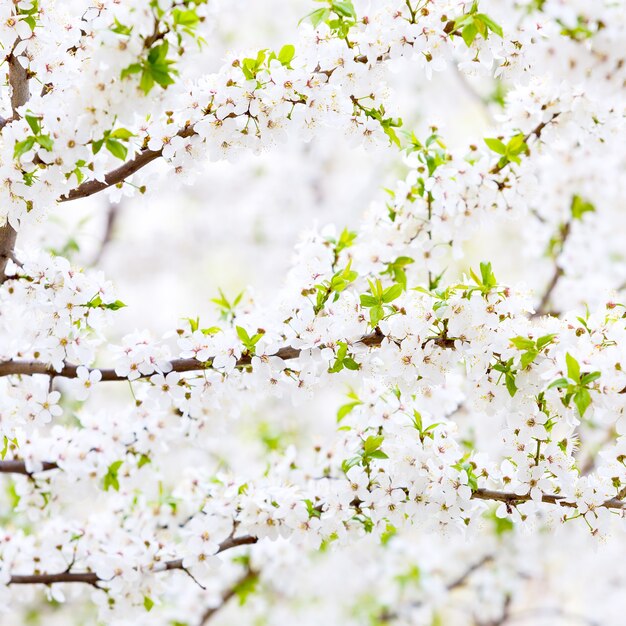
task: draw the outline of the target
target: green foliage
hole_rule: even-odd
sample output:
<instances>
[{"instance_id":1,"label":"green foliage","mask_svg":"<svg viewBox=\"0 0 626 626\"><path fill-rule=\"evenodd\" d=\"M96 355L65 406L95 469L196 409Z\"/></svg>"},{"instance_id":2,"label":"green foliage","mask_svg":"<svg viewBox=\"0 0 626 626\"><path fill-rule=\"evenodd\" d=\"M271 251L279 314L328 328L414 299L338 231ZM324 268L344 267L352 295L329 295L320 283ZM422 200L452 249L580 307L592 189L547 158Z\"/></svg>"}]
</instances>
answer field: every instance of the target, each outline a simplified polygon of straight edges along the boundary
<instances>
[{"instance_id":1,"label":"green foliage","mask_svg":"<svg viewBox=\"0 0 626 626\"><path fill-rule=\"evenodd\" d=\"M374 329L385 316L385 311L395 312L395 309L389 305L402 294L404 287L401 283L396 283L384 289L379 278L374 281L368 281L370 286L370 294L362 294L360 297L360 303L362 307L369 308L370 324Z\"/></svg>"},{"instance_id":2,"label":"green foliage","mask_svg":"<svg viewBox=\"0 0 626 626\"><path fill-rule=\"evenodd\" d=\"M477 477L475 473L475 464L469 461L471 453L468 451L460 461L452 466L459 471L465 471L467 475L468 479L468 485L472 491L476 491L478 488L478 481Z\"/></svg>"},{"instance_id":3,"label":"green foliage","mask_svg":"<svg viewBox=\"0 0 626 626\"><path fill-rule=\"evenodd\" d=\"M333 34L343 39L346 39L351 28L356 24L357 18L355 9L351 0L314 0L326 5L307 14L302 20L309 19L315 29L321 24L325 23L330 29Z\"/></svg>"},{"instance_id":4,"label":"green foliage","mask_svg":"<svg viewBox=\"0 0 626 626\"><path fill-rule=\"evenodd\" d=\"M403 290L406 290L407 286L407 278L405 268L409 265L414 263L414 259L404 256L400 256L392 262L387 263L387 267L382 273L382 275L389 275L394 281L402 286Z\"/></svg>"},{"instance_id":5,"label":"green foliage","mask_svg":"<svg viewBox=\"0 0 626 626\"><path fill-rule=\"evenodd\" d=\"M220 318L226 321L233 321L236 315L236 308L240 303L243 297L244 293L243 291L238 294L232 301L232 302L228 300L221 289L219 289L219 298L212 298L211 301L218 306L220 314Z\"/></svg>"},{"instance_id":6,"label":"green foliage","mask_svg":"<svg viewBox=\"0 0 626 626\"><path fill-rule=\"evenodd\" d=\"M376 435L374 436L368 436L362 443L362 449L353 457L342 462L342 469L346 474L353 466L362 465L368 467L373 459L386 459L390 457L381 449L384 439L384 435Z\"/></svg>"},{"instance_id":7,"label":"green foliage","mask_svg":"<svg viewBox=\"0 0 626 626\"><path fill-rule=\"evenodd\" d=\"M590 392L593 382L600 378L601 372L598 371L583 373L577 360L568 352L566 356L567 377L562 377L555 380L548 386L548 389L555 388L564 390L564 396L560 399L565 406L569 406L572 399L580 416L583 417L587 409L591 403L591 397Z\"/></svg>"},{"instance_id":8,"label":"green foliage","mask_svg":"<svg viewBox=\"0 0 626 626\"><path fill-rule=\"evenodd\" d=\"M516 380L517 370L514 364L515 358L512 357L506 361L499 359L497 361L491 368L501 373L501 374L497 381L499 384L504 375L505 384L510 396L513 397L517 391Z\"/></svg>"},{"instance_id":9,"label":"green foliage","mask_svg":"<svg viewBox=\"0 0 626 626\"><path fill-rule=\"evenodd\" d=\"M110 303L104 303L100 295L96 294L92 299L82 306L88 308L97 308L111 310L115 311L128 306L120 300L116 300Z\"/></svg>"},{"instance_id":10,"label":"green foliage","mask_svg":"<svg viewBox=\"0 0 626 626\"><path fill-rule=\"evenodd\" d=\"M246 603L248 599L258 588L259 578L258 574L250 572L250 573L238 582L233 589L234 593L237 596L240 607Z\"/></svg>"},{"instance_id":11,"label":"green foliage","mask_svg":"<svg viewBox=\"0 0 626 626\"><path fill-rule=\"evenodd\" d=\"M12 438L14 439L9 438L4 434L3 441L3 446L0 452L0 460L4 460L9 449L18 449L18 442L17 438Z\"/></svg>"},{"instance_id":12,"label":"green foliage","mask_svg":"<svg viewBox=\"0 0 626 626\"><path fill-rule=\"evenodd\" d=\"M125 160L127 156L128 150L126 145L123 145L135 134L124 128L117 128L119 129L105 131L103 137L99 140L92 141L92 150L93 154L97 154L103 146L115 157L121 160Z\"/></svg>"},{"instance_id":13,"label":"green foliage","mask_svg":"<svg viewBox=\"0 0 626 626\"><path fill-rule=\"evenodd\" d=\"M349 370L355 371L360 369L360 365L354 360L353 355L348 352L348 347L347 343L339 341L337 345L338 345L335 362L328 370L329 373L336 373L343 370L345 368Z\"/></svg>"},{"instance_id":14,"label":"green foliage","mask_svg":"<svg viewBox=\"0 0 626 626\"><path fill-rule=\"evenodd\" d=\"M521 160L520 155L524 154L528 154L528 147L523 134L519 133L509 139L506 144L499 138L485 138L484 141L491 150L497 154L502 155L496 167L501 168L510 163L520 164Z\"/></svg>"},{"instance_id":15,"label":"green foliage","mask_svg":"<svg viewBox=\"0 0 626 626\"><path fill-rule=\"evenodd\" d=\"M106 474L103 479L103 490L108 491L110 487L116 491L119 491L119 483L118 474L123 462L122 460L113 463L109 466Z\"/></svg>"},{"instance_id":16,"label":"green foliage","mask_svg":"<svg viewBox=\"0 0 626 626\"><path fill-rule=\"evenodd\" d=\"M30 2L24 2L16 3L17 15L19 15L22 21L28 24L28 25L33 32L37 25L37 19L39 15L39 0L30 0Z\"/></svg>"},{"instance_id":17,"label":"green foliage","mask_svg":"<svg viewBox=\"0 0 626 626\"><path fill-rule=\"evenodd\" d=\"M148 596L144 596L143 604L146 611L150 612L154 605L154 601L149 597Z\"/></svg>"},{"instance_id":18,"label":"green foliage","mask_svg":"<svg viewBox=\"0 0 626 626\"><path fill-rule=\"evenodd\" d=\"M175 60L168 59L169 45L169 41L165 41L150 48L146 57L138 62L132 64L122 70L120 78L124 79L131 75L140 74L139 88L147 95L157 83L164 89L175 82L174 77L178 75L178 71L174 68Z\"/></svg>"},{"instance_id":19,"label":"green foliage","mask_svg":"<svg viewBox=\"0 0 626 626\"><path fill-rule=\"evenodd\" d=\"M478 11L478 0L475 0L471 6L468 12L457 18L448 22L444 30L452 36L460 34L468 48L471 46L478 35L487 41L490 31L499 37L503 37L503 33L502 28L487 15Z\"/></svg>"},{"instance_id":20,"label":"green foliage","mask_svg":"<svg viewBox=\"0 0 626 626\"><path fill-rule=\"evenodd\" d=\"M42 133L41 118L31 113L26 113L25 118L31 130L32 134L27 136L22 140L15 143L14 150L14 159L18 160L36 145L39 146L47 151L51 151L53 146L53 140L50 135Z\"/></svg>"},{"instance_id":21,"label":"green foliage","mask_svg":"<svg viewBox=\"0 0 626 626\"><path fill-rule=\"evenodd\" d=\"M584 17L579 15L575 26L567 26L560 20L556 20L562 28L560 34L573 40L578 41L583 41L590 38L594 35L594 31L590 27L588 20Z\"/></svg>"},{"instance_id":22,"label":"green foliage","mask_svg":"<svg viewBox=\"0 0 626 626\"><path fill-rule=\"evenodd\" d=\"M529 338L518 336L511 339L511 343L519 350L523 352L520 362L521 370L525 370L543 350L553 343L556 336L556 334L550 334L541 337L534 341Z\"/></svg>"},{"instance_id":23,"label":"green foliage","mask_svg":"<svg viewBox=\"0 0 626 626\"><path fill-rule=\"evenodd\" d=\"M442 423L434 423L424 428L422 416L417 410L413 410L412 424L417 431L421 442L424 443L424 441L427 437L433 439L434 437L434 429Z\"/></svg>"},{"instance_id":24,"label":"green foliage","mask_svg":"<svg viewBox=\"0 0 626 626\"><path fill-rule=\"evenodd\" d=\"M470 291L478 290L485 296L490 293L493 289L497 287L497 280L492 270L491 262L480 262L480 277L470 268L470 276L476 284L476 286L470 288Z\"/></svg>"},{"instance_id":25,"label":"green foliage","mask_svg":"<svg viewBox=\"0 0 626 626\"><path fill-rule=\"evenodd\" d=\"M363 404L354 391L351 391L347 394L350 401L339 408L337 412L337 423L341 422L345 417L351 413L353 409L362 404Z\"/></svg>"},{"instance_id":26,"label":"green foliage","mask_svg":"<svg viewBox=\"0 0 626 626\"><path fill-rule=\"evenodd\" d=\"M334 301L339 298L339 294L347 288L351 283L355 281L358 276L356 271L351 270L351 260L345 268L336 272L331 279L315 286L316 294L316 302L314 306L314 311L316 315L323 309L331 294L335 294Z\"/></svg>"},{"instance_id":27,"label":"green foliage","mask_svg":"<svg viewBox=\"0 0 626 626\"><path fill-rule=\"evenodd\" d=\"M421 142L413 132L408 135L409 141L406 149L408 154L417 153L419 161L423 163L427 169L428 176L432 177L437 168L449 160L449 156L440 135L433 131L425 141ZM423 191L418 195L423 195Z\"/></svg>"},{"instance_id":28,"label":"green foliage","mask_svg":"<svg viewBox=\"0 0 626 626\"><path fill-rule=\"evenodd\" d=\"M584 214L596 211L594 204L584 199L580 195L575 194L572 198L571 205L571 209L570 207L572 218L575 220L582 220Z\"/></svg>"},{"instance_id":29,"label":"green foliage","mask_svg":"<svg viewBox=\"0 0 626 626\"><path fill-rule=\"evenodd\" d=\"M508 517L501 518L496 515L496 508L486 511L483 517L491 522L496 536L501 537L513 531L514 529L514 522Z\"/></svg>"},{"instance_id":30,"label":"green foliage","mask_svg":"<svg viewBox=\"0 0 626 626\"><path fill-rule=\"evenodd\" d=\"M265 332L261 329L251 336L248 333L244 328L240 326L236 326L237 335L240 340L243 344L244 350L247 354L254 355L256 346L259 341L262 337Z\"/></svg>"}]
</instances>

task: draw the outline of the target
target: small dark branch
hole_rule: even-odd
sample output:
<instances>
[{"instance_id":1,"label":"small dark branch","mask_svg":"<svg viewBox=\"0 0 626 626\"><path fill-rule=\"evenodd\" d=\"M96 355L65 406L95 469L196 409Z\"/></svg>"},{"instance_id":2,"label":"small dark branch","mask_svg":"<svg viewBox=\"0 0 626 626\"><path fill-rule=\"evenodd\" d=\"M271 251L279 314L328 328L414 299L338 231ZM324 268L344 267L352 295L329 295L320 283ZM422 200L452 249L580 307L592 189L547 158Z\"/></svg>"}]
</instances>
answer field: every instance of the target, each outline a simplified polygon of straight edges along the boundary
<instances>
[{"instance_id":1,"label":"small dark branch","mask_svg":"<svg viewBox=\"0 0 626 626\"><path fill-rule=\"evenodd\" d=\"M545 617L555 617L568 622L583 624L587 626L601 626L601 622L595 620L587 616L570 612L556 607L554 608L540 608L523 610L513 613L508 613L504 619L489 624L484 626L503 626L510 623L517 622L527 622L529 625L535 623L536 618Z\"/></svg>"},{"instance_id":2,"label":"small dark branch","mask_svg":"<svg viewBox=\"0 0 626 626\"><path fill-rule=\"evenodd\" d=\"M489 555L485 555L484 557L472 565L466 570L456 579L447 585L447 590L452 591L464 585L474 572L480 569L487 564L493 561L493 556Z\"/></svg>"},{"instance_id":3,"label":"small dark branch","mask_svg":"<svg viewBox=\"0 0 626 626\"><path fill-rule=\"evenodd\" d=\"M97 193L115 185L123 183L127 178L153 161L162 155L162 149L156 150L152 150L145 148L134 157L106 175L104 181L94 180L90 180L83 183L58 199L58 202L64 202L87 197ZM180 130L176 135L184 138L189 137L195 134L192 126L187 126Z\"/></svg>"},{"instance_id":4,"label":"small dark branch","mask_svg":"<svg viewBox=\"0 0 626 626\"><path fill-rule=\"evenodd\" d=\"M552 295L560 279L564 275L564 271L558 262L558 257L555 261L554 270L551 278L542 296L536 311L531 317L538 317L549 314L549 306ZM562 226L560 245L562 251L569 236L571 231L571 223L569 222Z\"/></svg>"},{"instance_id":5,"label":"small dark branch","mask_svg":"<svg viewBox=\"0 0 626 626\"><path fill-rule=\"evenodd\" d=\"M203 613L198 626L205 626L213 617L220 610L236 595L238 590L249 581L254 580L258 575L254 570L248 569L244 574L233 583L233 585L223 592L220 602L216 606L210 607Z\"/></svg>"},{"instance_id":6,"label":"small dark branch","mask_svg":"<svg viewBox=\"0 0 626 626\"><path fill-rule=\"evenodd\" d=\"M11 94L10 98L13 116L13 120L18 118L17 109L23 105L28 101L30 95L29 90L29 78L27 69L23 67L12 52L8 57L8 64L9 84L11 88ZM7 222L5 225L0 227L0 285L7 279L5 271L9 259L13 259L13 251L16 243L17 233L13 227Z\"/></svg>"},{"instance_id":7,"label":"small dark branch","mask_svg":"<svg viewBox=\"0 0 626 626\"><path fill-rule=\"evenodd\" d=\"M26 103L30 97L28 72L26 68L22 66L17 57L12 53L8 56L9 78L9 82L11 89L11 104L13 115L13 120L19 117L17 109Z\"/></svg>"},{"instance_id":8,"label":"small dark branch","mask_svg":"<svg viewBox=\"0 0 626 626\"><path fill-rule=\"evenodd\" d=\"M513 506L532 500L530 494L519 495L514 493L505 492L501 492L485 489L478 489L472 493L472 499L477 499L502 502ZM565 497L551 494L543 494L542 498L542 502L569 508L576 508L577 504L574 502L567 501ZM618 497L606 500L600 506L606 508L613 509L626 510L626 503Z\"/></svg>"},{"instance_id":9,"label":"small dark branch","mask_svg":"<svg viewBox=\"0 0 626 626\"><path fill-rule=\"evenodd\" d=\"M31 584L43 584L48 585L60 583L83 583L98 587L99 583L108 582L98 577L96 573L92 572L78 572L66 571L54 574L41 573L24 575L12 575L8 584L16 585ZM246 536L236 537L232 537L223 542L218 549L218 554L232 548L244 545L251 545L258 541L256 537ZM157 571L185 570L182 559L176 559L165 563L163 567Z\"/></svg>"},{"instance_id":10,"label":"small dark branch","mask_svg":"<svg viewBox=\"0 0 626 626\"><path fill-rule=\"evenodd\" d=\"M78 365L66 363L60 371L55 371L50 365L36 361L29 361L12 360L0 362L0 377L11 375L32 375L41 374L53 377L76 378ZM175 359L169 362L170 370L181 373L211 369L212 358L205 363L192 358L187 359ZM380 347L384 336L378 328L376 330L360 337L351 343L356 344L362 344L368 347ZM303 350L286 345L267 357L275 357L285 360L292 360L298 358ZM120 376L111 368L99 369L102 376L101 380L105 382L129 380L127 376ZM431 341L443 349L454 349L455 340L441 337L431 337L424 342L423 347ZM237 367L247 367L252 363L252 357L246 353L236 363ZM325 348L323 344L317 348Z\"/></svg>"},{"instance_id":11,"label":"small dark branch","mask_svg":"<svg viewBox=\"0 0 626 626\"><path fill-rule=\"evenodd\" d=\"M27 470L25 462L20 460L4 460L0 462L0 473L12 473L30 476L34 473ZM42 469L38 471L48 471L59 468L57 464L53 462L46 462L41 463Z\"/></svg>"},{"instance_id":12,"label":"small dark branch","mask_svg":"<svg viewBox=\"0 0 626 626\"><path fill-rule=\"evenodd\" d=\"M483 558L469 567L457 578L446 585L447 592L451 592L463 586L472 575L475 572L483 567L487 564L493 561L493 556L489 555L485 555ZM400 613L397 611L389 611L385 610L378 617L378 621L383 623L396 620L400 617ZM416 608L422 605L422 601L417 601L410 603L411 608Z\"/></svg>"},{"instance_id":13,"label":"small dark branch","mask_svg":"<svg viewBox=\"0 0 626 626\"><path fill-rule=\"evenodd\" d=\"M106 218L105 230L98 249L91 263L94 266L98 265L101 260L107 246L111 242L115 226L120 210L120 203L116 204L111 202L108 206Z\"/></svg>"}]
</instances>

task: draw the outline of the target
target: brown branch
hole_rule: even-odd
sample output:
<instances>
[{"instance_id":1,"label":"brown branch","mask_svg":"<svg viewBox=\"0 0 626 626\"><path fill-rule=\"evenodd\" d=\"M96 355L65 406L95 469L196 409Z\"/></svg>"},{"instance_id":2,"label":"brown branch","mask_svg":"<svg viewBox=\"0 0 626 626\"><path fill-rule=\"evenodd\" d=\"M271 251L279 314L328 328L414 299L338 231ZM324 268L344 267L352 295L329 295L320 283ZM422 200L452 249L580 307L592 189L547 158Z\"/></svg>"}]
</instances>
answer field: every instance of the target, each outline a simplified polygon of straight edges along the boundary
<instances>
[{"instance_id":1,"label":"brown branch","mask_svg":"<svg viewBox=\"0 0 626 626\"><path fill-rule=\"evenodd\" d=\"M9 82L11 89L11 96L10 98L13 116L13 119L19 119L17 109L26 103L30 97L29 86L29 78L27 69L23 67L16 56L12 53L8 56L9 78Z\"/></svg>"},{"instance_id":2,"label":"brown branch","mask_svg":"<svg viewBox=\"0 0 626 626\"><path fill-rule=\"evenodd\" d=\"M97 193L112 186L122 183L130 176L162 155L163 149L156 150L152 150L145 148L134 157L106 175L104 181L94 180L85 181L80 185L58 199L58 202L64 202L87 197ZM188 125L177 132L175 136L188 137L195 135L195 131L191 125Z\"/></svg>"},{"instance_id":3,"label":"brown branch","mask_svg":"<svg viewBox=\"0 0 626 626\"><path fill-rule=\"evenodd\" d=\"M494 560L493 555L485 555L482 559L468 567L460 576L449 583L445 587L448 592L451 592L463 586L471 576L472 574ZM378 617L378 621L383 622L388 622L396 620L400 617L399 611L390 611L384 610ZM417 608L423 604L422 600L421 601L411 602L409 606L413 608Z\"/></svg>"},{"instance_id":4,"label":"brown branch","mask_svg":"<svg viewBox=\"0 0 626 626\"><path fill-rule=\"evenodd\" d=\"M113 237L113 233L120 210L120 204L110 202L107 209L105 229L98 249L91 262L92 267L98 265L108 245L111 241Z\"/></svg>"},{"instance_id":5,"label":"brown branch","mask_svg":"<svg viewBox=\"0 0 626 626\"><path fill-rule=\"evenodd\" d=\"M12 119L18 119L17 109L28 101L30 95L29 90L29 77L27 69L21 65L18 59L11 53L8 57L8 66L9 84L11 88L11 94L10 98L13 115ZM17 232L8 222L0 228L0 285L7 279L5 272L8 261L14 258L13 253L17 237Z\"/></svg>"},{"instance_id":6,"label":"brown branch","mask_svg":"<svg viewBox=\"0 0 626 626\"><path fill-rule=\"evenodd\" d=\"M488 563L493 562L493 556L489 555L485 555L482 559L478 561L469 567L456 579L450 583L446 587L448 591L453 591L453 590L463 586L474 572L478 570Z\"/></svg>"},{"instance_id":7,"label":"brown branch","mask_svg":"<svg viewBox=\"0 0 626 626\"><path fill-rule=\"evenodd\" d=\"M9 473L20 474L30 476L37 472L31 472L27 470L25 461L19 460L2 460L0 463L0 473ZM42 472L53 470L58 468L57 463L44 461L42 464Z\"/></svg>"},{"instance_id":8,"label":"brown branch","mask_svg":"<svg viewBox=\"0 0 626 626\"><path fill-rule=\"evenodd\" d=\"M0 284L4 283L7 279L6 268L8 261L13 259L13 251L16 243L17 233L15 229L7 222L4 226L0 227Z\"/></svg>"},{"instance_id":9,"label":"brown branch","mask_svg":"<svg viewBox=\"0 0 626 626\"><path fill-rule=\"evenodd\" d=\"M12 375L34 375L41 374L53 377L76 378L78 365L66 363L59 372L46 363L35 361L8 360L0 362L0 377ZM175 359L169 362L170 369L167 370L181 373L211 369L213 356L205 362L201 362L193 358L183 359ZM352 342L354 345L359 343L370 347L380 347L384 336L378 328L376 330L363 336ZM285 360L292 360L298 358L304 349L286 346L267 356L267 358L275 357ZM124 381L128 380L128 376L118 375L113 368L99 369L103 382ZM454 340L440 337L427 339L422 345L423 348L430 341L443 348L454 349ZM235 365L239 368L246 367L251 364L252 358L251 354L245 354L237 360ZM320 344L318 348L323 349L326 344ZM148 376L140 376L141 379Z\"/></svg>"},{"instance_id":10,"label":"brown branch","mask_svg":"<svg viewBox=\"0 0 626 626\"><path fill-rule=\"evenodd\" d=\"M518 495L514 493L497 491L485 489L477 489L472 494L472 499L476 499L502 502L512 506L533 500L529 494ZM562 507L572 508L576 508L578 504L569 501L563 496L548 494L543 494L542 498L542 502L558 505ZM612 509L626 510L626 503L619 496L623 497L621 492L618 497L609 499L598 506L605 508Z\"/></svg>"},{"instance_id":11,"label":"brown branch","mask_svg":"<svg viewBox=\"0 0 626 626\"><path fill-rule=\"evenodd\" d=\"M258 577L258 573L251 569L248 569L233 585L223 592L220 602L218 605L208 608L203 614L198 625L199 626L203 626L209 622L217 612L221 610L228 602L232 598L236 595L241 586L246 584L247 582L252 581Z\"/></svg>"},{"instance_id":12,"label":"brown branch","mask_svg":"<svg viewBox=\"0 0 626 626\"><path fill-rule=\"evenodd\" d=\"M78 366L73 364L65 364L63 368L57 372L49 365L41 362L12 360L0 362L0 377L10 375L26 375L45 374L53 377L76 378ZM190 357L190 359L177 359L170 361L171 371L181 372L199 371L212 368L211 359L204 363ZM384 336L378 329L359 338L356 342L371 347L375 347L380 345ZM280 358L284 360L291 360L300 357L302 349L285 346L270 356ZM125 381L129 377L117 375L115 369L99 369L102 375L102 381ZM237 367L245 367L251 365L251 356L246 354L239 359L236 364Z\"/></svg>"},{"instance_id":13,"label":"brown branch","mask_svg":"<svg viewBox=\"0 0 626 626\"><path fill-rule=\"evenodd\" d=\"M555 265L553 274L542 296L536 311L532 314L532 318L543 316L548 314L549 312L548 306L552 295L560 279L564 275L564 271L558 262L558 257L555 261ZM561 253L571 231L571 222L567 222L561 227L560 249Z\"/></svg>"},{"instance_id":14,"label":"brown branch","mask_svg":"<svg viewBox=\"0 0 626 626\"><path fill-rule=\"evenodd\" d=\"M48 585L62 583L83 583L98 587L100 583L109 581L99 578L95 572L78 572L66 571L54 574L41 573L22 575L12 575L8 584L18 585L27 584L43 584ZM224 541L219 547L218 554L235 547L254 544L259 540L255 537L249 536L243 536L239 537L232 537ZM153 571L160 571L185 570L182 558L165 562L163 567Z\"/></svg>"}]
</instances>

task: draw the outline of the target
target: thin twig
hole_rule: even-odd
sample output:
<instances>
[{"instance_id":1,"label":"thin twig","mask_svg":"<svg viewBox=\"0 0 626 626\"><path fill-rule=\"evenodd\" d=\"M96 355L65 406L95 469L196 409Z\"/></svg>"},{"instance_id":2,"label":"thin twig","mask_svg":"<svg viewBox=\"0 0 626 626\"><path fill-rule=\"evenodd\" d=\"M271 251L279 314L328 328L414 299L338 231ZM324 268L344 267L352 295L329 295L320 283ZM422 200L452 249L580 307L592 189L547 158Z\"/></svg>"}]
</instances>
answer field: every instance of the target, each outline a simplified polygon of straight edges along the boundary
<instances>
[{"instance_id":1,"label":"thin twig","mask_svg":"<svg viewBox=\"0 0 626 626\"><path fill-rule=\"evenodd\" d=\"M215 606L210 607L206 609L201 618L198 626L205 626L214 616L220 610L235 596L240 588L248 582L254 580L258 575L254 570L248 569L244 574L231 585L228 589L223 592L220 602Z\"/></svg>"}]
</instances>

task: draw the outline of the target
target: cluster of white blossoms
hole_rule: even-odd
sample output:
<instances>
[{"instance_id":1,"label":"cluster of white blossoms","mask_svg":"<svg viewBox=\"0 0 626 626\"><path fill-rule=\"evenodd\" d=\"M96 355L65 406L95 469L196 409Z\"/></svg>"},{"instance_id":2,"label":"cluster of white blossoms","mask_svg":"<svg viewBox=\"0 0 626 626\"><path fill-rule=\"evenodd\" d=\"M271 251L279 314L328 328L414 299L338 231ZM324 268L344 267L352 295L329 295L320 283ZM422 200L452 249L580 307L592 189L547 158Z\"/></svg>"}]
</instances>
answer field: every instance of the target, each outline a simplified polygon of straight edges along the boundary
<instances>
[{"instance_id":1,"label":"cluster of white blossoms","mask_svg":"<svg viewBox=\"0 0 626 626\"><path fill-rule=\"evenodd\" d=\"M624 193L616 177L625 165L626 6L621 2L407 0L318 2L285 46L229 55L221 66L205 72L201 54L220 19L219 4L197 0L94 3L23 0L0 9L0 37L7 77L0 134L0 262L0 599L10 615L70 623L204 625L215 617L236 623L423 624L507 624L533 605L524 581L542 574L524 550L529 542L547 553L551 540L624 546L626 494L626 308L619 300L626 272L619 236ZM110 322L126 306L100 271L75 268L62 256L19 246L31 219L44 220L49 206L111 189L112 196L151 192L144 166L161 157L176 184L192 182L210 161L268 149L292 135L307 141L326 125L367 145L396 144L408 171L352 228L315 227L302 235L287 275L270 294L215 298L217 313L185 318L159 338L148 327L111 341ZM425 80L451 66L464 79L478 75L509 87L491 134L454 150L434 125L422 136L402 131L389 76L404 63ZM520 257L544 271L539 291L501 283L488 258L468 271L458 271L468 246L496 224L514 231ZM299 421L301 406L312 405L318 418ZM556 577L555 594L568 587L567 576Z\"/></svg>"}]
</instances>

